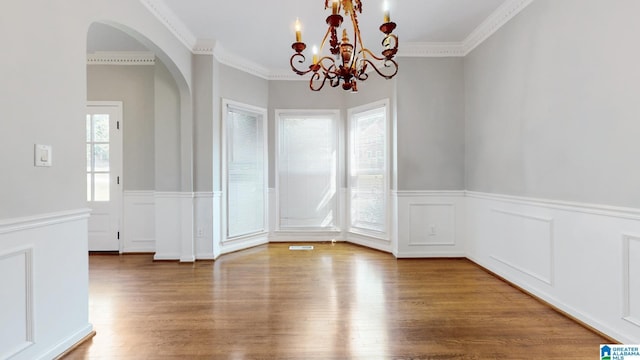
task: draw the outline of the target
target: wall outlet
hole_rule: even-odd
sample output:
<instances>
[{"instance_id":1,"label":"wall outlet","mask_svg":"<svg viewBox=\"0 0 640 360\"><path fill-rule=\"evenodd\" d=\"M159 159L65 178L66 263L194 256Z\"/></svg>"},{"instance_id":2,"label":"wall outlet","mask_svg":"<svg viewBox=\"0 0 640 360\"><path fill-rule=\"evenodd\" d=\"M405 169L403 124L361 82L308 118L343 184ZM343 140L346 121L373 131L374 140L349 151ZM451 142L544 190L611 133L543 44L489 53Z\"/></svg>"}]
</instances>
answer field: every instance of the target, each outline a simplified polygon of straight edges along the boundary
<instances>
[{"instance_id":1,"label":"wall outlet","mask_svg":"<svg viewBox=\"0 0 640 360\"><path fill-rule=\"evenodd\" d=\"M204 233L203 228L199 227L198 227L196 231L196 236L199 237L203 237L204 235Z\"/></svg>"},{"instance_id":2,"label":"wall outlet","mask_svg":"<svg viewBox=\"0 0 640 360\"><path fill-rule=\"evenodd\" d=\"M429 225L429 235L434 236L436 235L436 226L434 225Z\"/></svg>"}]
</instances>

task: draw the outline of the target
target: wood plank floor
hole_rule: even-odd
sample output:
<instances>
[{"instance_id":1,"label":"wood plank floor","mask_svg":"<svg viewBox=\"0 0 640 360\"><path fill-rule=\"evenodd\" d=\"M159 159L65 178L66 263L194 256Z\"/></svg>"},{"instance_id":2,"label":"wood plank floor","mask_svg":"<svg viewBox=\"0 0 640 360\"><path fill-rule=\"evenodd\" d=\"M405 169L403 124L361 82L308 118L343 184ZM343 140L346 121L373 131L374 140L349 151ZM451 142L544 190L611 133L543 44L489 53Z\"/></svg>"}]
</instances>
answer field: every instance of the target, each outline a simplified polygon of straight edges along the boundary
<instances>
[{"instance_id":1,"label":"wood plank floor","mask_svg":"<svg viewBox=\"0 0 640 360\"><path fill-rule=\"evenodd\" d=\"M98 334L68 354L66 359L418 359L597 359L600 344L609 342L464 259L396 259L388 254L348 244L316 244L313 251L290 251L287 244L270 244L227 255L214 262L203 261L192 264L153 262L151 255L90 255L90 319Z\"/></svg>"}]
</instances>

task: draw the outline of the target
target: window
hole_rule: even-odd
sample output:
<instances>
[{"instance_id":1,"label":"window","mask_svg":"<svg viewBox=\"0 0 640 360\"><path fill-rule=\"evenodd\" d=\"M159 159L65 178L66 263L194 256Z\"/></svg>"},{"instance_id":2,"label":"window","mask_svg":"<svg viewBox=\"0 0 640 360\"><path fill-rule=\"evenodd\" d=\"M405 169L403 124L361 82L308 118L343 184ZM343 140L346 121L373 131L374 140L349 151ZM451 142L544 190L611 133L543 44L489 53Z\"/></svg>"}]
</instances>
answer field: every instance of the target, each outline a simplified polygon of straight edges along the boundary
<instances>
[{"instance_id":1,"label":"window","mask_svg":"<svg viewBox=\"0 0 640 360\"><path fill-rule=\"evenodd\" d=\"M338 228L338 201L337 186L339 164L337 134L338 111L310 112L291 112L277 111L278 152L277 161L278 224L280 230L333 230Z\"/></svg>"},{"instance_id":2,"label":"window","mask_svg":"<svg viewBox=\"0 0 640 360\"><path fill-rule=\"evenodd\" d=\"M261 232L265 231L266 203L266 157L267 153L265 136L266 110L225 101L224 105L225 113L224 123L225 129L226 200L227 205L226 214L227 239Z\"/></svg>"},{"instance_id":3,"label":"window","mask_svg":"<svg viewBox=\"0 0 640 360\"><path fill-rule=\"evenodd\" d=\"M349 146L349 191L350 225L352 231L370 233L378 235L386 233L387 223L388 171L387 151L388 143L387 106L385 102L349 110L350 127Z\"/></svg>"},{"instance_id":4,"label":"window","mask_svg":"<svg viewBox=\"0 0 640 360\"><path fill-rule=\"evenodd\" d=\"M102 202L110 200L110 133L110 114L87 114L86 119L86 148L87 170L87 201L93 201Z\"/></svg>"}]
</instances>

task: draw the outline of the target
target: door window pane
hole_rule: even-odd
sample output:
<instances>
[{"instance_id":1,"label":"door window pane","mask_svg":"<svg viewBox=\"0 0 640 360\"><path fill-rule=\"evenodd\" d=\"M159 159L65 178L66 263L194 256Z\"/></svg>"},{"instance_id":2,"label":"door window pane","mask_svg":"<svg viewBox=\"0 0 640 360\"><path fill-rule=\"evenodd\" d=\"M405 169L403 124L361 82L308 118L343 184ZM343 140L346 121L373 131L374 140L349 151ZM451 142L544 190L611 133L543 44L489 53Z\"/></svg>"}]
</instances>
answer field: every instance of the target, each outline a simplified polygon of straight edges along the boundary
<instances>
[{"instance_id":1,"label":"door window pane","mask_svg":"<svg viewBox=\"0 0 640 360\"><path fill-rule=\"evenodd\" d=\"M86 148L87 174L87 193L88 201L109 201L110 197L110 165L109 124L110 118L108 114L98 114L94 115L87 115L86 122L87 143Z\"/></svg>"},{"instance_id":2,"label":"door window pane","mask_svg":"<svg viewBox=\"0 0 640 360\"><path fill-rule=\"evenodd\" d=\"M110 168L109 163L109 144L99 144L94 146L94 171L104 172L108 172Z\"/></svg>"},{"instance_id":3,"label":"door window pane","mask_svg":"<svg viewBox=\"0 0 640 360\"><path fill-rule=\"evenodd\" d=\"M97 114L93 115L94 127L93 131L94 135L93 142L109 142L109 115L105 114Z\"/></svg>"},{"instance_id":4,"label":"door window pane","mask_svg":"<svg viewBox=\"0 0 640 360\"><path fill-rule=\"evenodd\" d=\"M110 174L106 173L107 174L103 174L96 173L94 176L94 182L95 188L94 201L109 201L110 195L109 190L110 192Z\"/></svg>"}]
</instances>

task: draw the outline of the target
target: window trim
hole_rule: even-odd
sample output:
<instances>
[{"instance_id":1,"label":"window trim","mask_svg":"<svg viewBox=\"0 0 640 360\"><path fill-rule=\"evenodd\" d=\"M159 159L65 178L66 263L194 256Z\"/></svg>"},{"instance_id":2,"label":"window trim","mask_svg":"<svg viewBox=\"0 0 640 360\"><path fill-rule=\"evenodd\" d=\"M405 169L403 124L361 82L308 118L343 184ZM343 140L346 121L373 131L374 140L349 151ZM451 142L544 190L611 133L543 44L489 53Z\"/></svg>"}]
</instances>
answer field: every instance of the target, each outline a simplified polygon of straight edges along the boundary
<instances>
[{"instance_id":1,"label":"window trim","mask_svg":"<svg viewBox=\"0 0 640 360\"><path fill-rule=\"evenodd\" d=\"M268 194L269 166L268 123L268 112L266 108L251 105L227 99L222 99L221 148L222 170L222 189L223 199L222 214L223 218L222 225L222 243L249 238L262 235L268 232L269 220L269 198ZM263 152L263 218L262 229L249 233L242 234L230 237L228 231L229 195L228 188L229 190L228 149L228 138L227 134L228 128L228 108L237 109L243 112L254 113L260 117L262 122Z\"/></svg>"},{"instance_id":2,"label":"window trim","mask_svg":"<svg viewBox=\"0 0 640 360\"><path fill-rule=\"evenodd\" d=\"M381 100L347 109L348 133L348 137L346 147L347 176L346 203L346 219L347 231L352 234L362 235L388 241L390 240L391 226L391 204L390 197L391 175L391 134L390 103L389 99ZM375 110L380 108L384 108L385 120L384 149L385 153L384 182L384 190L383 194L384 206L384 218L383 231L379 231L358 227L352 225L351 207L352 203L352 181L350 172L353 159L353 146L355 132L354 115Z\"/></svg>"}]
</instances>

